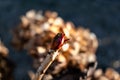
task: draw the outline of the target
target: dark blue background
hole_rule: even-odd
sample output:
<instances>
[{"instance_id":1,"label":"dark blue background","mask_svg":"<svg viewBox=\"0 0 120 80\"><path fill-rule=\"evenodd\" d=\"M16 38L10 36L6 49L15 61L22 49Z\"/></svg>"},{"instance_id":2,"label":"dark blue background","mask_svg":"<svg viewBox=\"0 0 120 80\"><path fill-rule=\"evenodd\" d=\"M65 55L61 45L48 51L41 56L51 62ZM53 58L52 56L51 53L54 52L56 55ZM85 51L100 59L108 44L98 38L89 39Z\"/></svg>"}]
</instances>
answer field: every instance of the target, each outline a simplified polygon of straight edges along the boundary
<instances>
[{"instance_id":1,"label":"dark blue background","mask_svg":"<svg viewBox=\"0 0 120 80\"><path fill-rule=\"evenodd\" d=\"M114 62L115 61L119 61L119 66L120 64L120 0L0 0L0 35L1 39L5 44L7 48L8 46L9 52L9 58L10 58L17 64L14 72L15 78L15 80L26 80L25 78L27 74L27 71L32 69L32 61L31 57L28 56L25 51L18 52L14 50L14 49L10 44L10 42L12 38L11 30L18 24L20 20L20 16L25 14L27 11L32 9L45 11L46 10L50 10L58 12L59 16L63 18L66 21L71 21L77 26L82 26L86 28L88 28L93 32L95 33L99 41L99 47L97 51L97 56L99 65L97 66L104 69L107 67L111 67L115 69L120 72L120 66L116 68L112 65Z\"/></svg>"}]
</instances>

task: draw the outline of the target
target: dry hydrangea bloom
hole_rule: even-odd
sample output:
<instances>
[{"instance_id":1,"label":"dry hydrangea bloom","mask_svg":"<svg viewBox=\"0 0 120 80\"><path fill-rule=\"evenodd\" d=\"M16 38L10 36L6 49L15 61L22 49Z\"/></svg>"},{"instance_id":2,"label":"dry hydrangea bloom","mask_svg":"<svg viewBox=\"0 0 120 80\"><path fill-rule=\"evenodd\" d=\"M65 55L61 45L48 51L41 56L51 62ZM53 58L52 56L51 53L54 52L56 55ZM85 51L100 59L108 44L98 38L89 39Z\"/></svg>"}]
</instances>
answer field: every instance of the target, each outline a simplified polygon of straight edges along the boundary
<instances>
[{"instance_id":1,"label":"dry hydrangea bloom","mask_svg":"<svg viewBox=\"0 0 120 80\"><path fill-rule=\"evenodd\" d=\"M13 30L13 38L12 42L14 46L18 49L24 49L28 50L28 52L34 59L34 64L33 64L35 68L39 68L38 67L44 60L47 54L47 53L51 47L50 47L52 43L51 43L53 38L57 33L61 32L65 33L66 37L70 39L67 43L63 45L61 50L59 52L60 54L48 70L43 80L48 80L53 79L53 75L64 75L66 76L62 76L61 80L68 80L66 79L74 80L73 77L74 75L74 79L77 74L78 75L80 80L84 80L81 78L86 77L86 80L120 80L120 74L113 70L114 69L108 68L104 73L101 68L94 71L97 62L95 53L98 46L98 41L95 34L91 32L90 31L89 29L85 29L82 27L78 27L76 28L72 22L65 22L61 17L60 18L56 12L47 11L43 13L40 11L37 12L33 10L26 12L26 15L21 16L21 22L17 28ZM67 70L68 72L71 68L74 69L79 69L79 72L76 74L75 73L71 75L72 74L67 74ZM30 72L31 78L34 77L34 73ZM66 71L66 75L64 74Z\"/></svg>"},{"instance_id":2,"label":"dry hydrangea bloom","mask_svg":"<svg viewBox=\"0 0 120 80\"><path fill-rule=\"evenodd\" d=\"M1 41L0 39L0 55L1 55L5 57L8 55L8 50Z\"/></svg>"},{"instance_id":3,"label":"dry hydrangea bloom","mask_svg":"<svg viewBox=\"0 0 120 80\"><path fill-rule=\"evenodd\" d=\"M0 80L13 80L13 76L12 75L14 67L13 62L7 58L8 56L8 50L1 41L0 39Z\"/></svg>"},{"instance_id":4,"label":"dry hydrangea bloom","mask_svg":"<svg viewBox=\"0 0 120 80\"><path fill-rule=\"evenodd\" d=\"M61 32L65 33L66 37L70 39L66 44L62 46L62 50L59 51L60 54L55 61L51 66L48 71L48 73L56 75L56 74L60 74L60 72L67 69L67 67L71 67L79 69L82 72L86 73L89 69L88 69L90 64L97 62L96 59L95 53L98 46L98 42L95 34L91 32L90 31L89 29L85 29L81 27L77 27L77 29L72 22L65 22L61 17L60 18L56 12L47 11L43 14L41 11L37 12L33 10L26 12L26 15L22 16L21 17L21 22L17 28L13 30L13 38L12 42L14 46L18 49L27 49L30 55L32 55L34 58L34 67L37 68L44 59L47 54L47 53L50 48L50 44L51 46L52 39L57 33ZM95 65L91 66L94 67L94 66Z\"/></svg>"}]
</instances>

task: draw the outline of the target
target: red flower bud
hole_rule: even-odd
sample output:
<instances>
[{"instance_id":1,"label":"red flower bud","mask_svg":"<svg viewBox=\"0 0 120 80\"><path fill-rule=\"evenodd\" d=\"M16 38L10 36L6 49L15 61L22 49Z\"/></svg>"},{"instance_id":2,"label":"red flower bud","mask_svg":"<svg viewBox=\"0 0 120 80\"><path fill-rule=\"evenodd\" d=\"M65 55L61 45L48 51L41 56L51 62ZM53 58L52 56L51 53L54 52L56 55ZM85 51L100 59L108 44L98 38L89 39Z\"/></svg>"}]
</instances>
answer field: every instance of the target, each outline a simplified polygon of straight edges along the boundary
<instances>
[{"instance_id":1,"label":"red flower bud","mask_svg":"<svg viewBox=\"0 0 120 80\"><path fill-rule=\"evenodd\" d=\"M55 51L61 47L64 43L66 41L65 38L65 34L63 33L58 33L54 38L51 46L51 50L55 50ZM67 40L68 40L68 39L67 38Z\"/></svg>"}]
</instances>

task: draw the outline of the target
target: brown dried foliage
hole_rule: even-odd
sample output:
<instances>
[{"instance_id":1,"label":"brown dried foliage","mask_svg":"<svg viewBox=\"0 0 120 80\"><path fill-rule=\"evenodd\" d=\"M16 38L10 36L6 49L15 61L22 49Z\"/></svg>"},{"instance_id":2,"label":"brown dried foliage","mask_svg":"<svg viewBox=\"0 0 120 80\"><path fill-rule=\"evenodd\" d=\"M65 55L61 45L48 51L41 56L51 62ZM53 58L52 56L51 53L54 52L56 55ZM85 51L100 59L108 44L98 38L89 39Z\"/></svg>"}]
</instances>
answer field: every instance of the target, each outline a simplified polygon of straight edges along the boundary
<instances>
[{"instance_id":1,"label":"brown dried foliage","mask_svg":"<svg viewBox=\"0 0 120 80\"><path fill-rule=\"evenodd\" d=\"M43 14L41 11L37 12L33 10L30 11L25 14L27 15L22 16L20 25L15 29L13 31L13 38L12 42L14 46L18 49L24 49L28 50L29 54L34 58L34 62L33 64L35 68L39 68L37 67L40 66L41 62L43 62L45 57L47 54L48 50L49 50L51 45L52 39L57 33L61 32L65 33L66 37L70 39L64 46L63 44L62 50L59 51L59 53L61 53L53 63L49 69L48 70L46 75L44 76L49 76L51 79L55 74L56 76L62 74L66 72L70 69L74 69L79 71L78 73L80 78L78 79L82 79L84 77L88 76L90 77L93 73L96 67L96 62L97 64L95 52L98 46L98 41L95 34L91 32L90 31L89 29L85 29L82 27L78 27L76 28L72 22L66 22L60 17L57 16L59 15L55 12L47 11ZM96 73L95 78L97 80L96 75L97 77L103 74L95 72ZM62 76L64 77L60 80L66 80L66 76ZM74 80L73 77L69 80ZM92 78L91 76L90 80ZM108 74L107 72L106 75ZM51 78L50 76L51 74ZM108 75L107 77L109 77ZM87 79L89 80L89 78ZM84 74L86 75L83 75Z\"/></svg>"}]
</instances>

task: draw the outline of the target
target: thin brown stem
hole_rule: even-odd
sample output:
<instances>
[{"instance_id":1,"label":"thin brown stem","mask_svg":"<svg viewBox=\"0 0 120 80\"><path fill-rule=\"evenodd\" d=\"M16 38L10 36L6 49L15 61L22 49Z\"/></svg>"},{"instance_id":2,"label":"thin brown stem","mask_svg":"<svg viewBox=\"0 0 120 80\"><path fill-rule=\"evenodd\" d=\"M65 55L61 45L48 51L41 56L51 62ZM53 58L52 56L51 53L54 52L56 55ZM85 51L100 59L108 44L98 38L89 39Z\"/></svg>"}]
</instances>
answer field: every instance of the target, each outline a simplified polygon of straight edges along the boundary
<instances>
[{"instance_id":1,"label":"thin brown stem","mask_svg":"<svg viewBox=\"0 0 120 80\"><path fill-rule=\"evenodd\" d=\"M54 37L51 47L51 49L48 53L45 59L41 65L38 69L35 76L34 80L42 80L43 77L45 73L49 67L55 59L57 56L58 55L59 55L58 51L63 45L66 40L65 38L65 34L63 33L59 33Z\"/></svg>"},{"instance_id":2,"label":"thin brown stem","mask_svg":"<svg viewBox=\"0 0 120 80\"><path fill-rule=\"evenodd\" d=\"M51 51L50 53L49 51L49 55L48 53L44 61L38 69L34 80L42 80L43 77L45 73L51 64L55 59L58 54L59 54L58 51Z\"/></svg>"}]
</instances>

